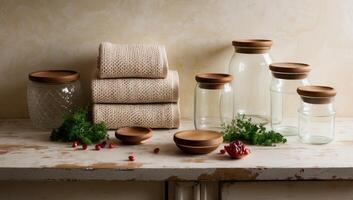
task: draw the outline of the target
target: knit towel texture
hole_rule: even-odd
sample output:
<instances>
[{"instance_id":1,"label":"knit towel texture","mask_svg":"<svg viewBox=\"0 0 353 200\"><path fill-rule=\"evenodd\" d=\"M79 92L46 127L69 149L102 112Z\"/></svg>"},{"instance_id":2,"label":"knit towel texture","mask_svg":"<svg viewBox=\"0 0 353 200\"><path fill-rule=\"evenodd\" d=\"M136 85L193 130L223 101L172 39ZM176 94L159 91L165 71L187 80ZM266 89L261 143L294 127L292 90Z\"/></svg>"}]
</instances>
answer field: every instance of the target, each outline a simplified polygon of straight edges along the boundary
<instances>
[{"instance_id":1,"label":"knit towel texture","mask_svg":"<svg viewBox=\"0 0 353 200\"><path fill-rule=\"evenodd\" d=\"M135 105L127 104L93 104L93 121L96 123L101 122L105 122L108 129L116 129L121 127L130 126L138 126L154 128L178 128L180 124L180 112L178 104L172 103L168 104L133 104Z\"/></svg>"},{"instance_id":2,"label":"knit towel texture","mask_svg":"<svg viewBox=\"0 0 353 200\"><path fill-rule=\"evenodd\" d=\"M113 79L93 79L91 83L92 97L93 103L121 103L125 104L140 103L176 103L179 98L178 88L179 84L179 79L177 71L169 70L167 77L164 79L141 79L135 78Z\"/></svg>"},{"instance_id":3,"label":"knit towel texture","mask_svg":"<svg viewBox=\"0 0 353 200\"><path fill-rule=\"evenodd\" d=\"M130 44L115 44L107 42L100 43L99 52L98 62L99 74L98 72L99 78L124 78L128 77L139 78L164 78L167 76L168 66L167 56L166 51L164 46L156 45Z\"/></svg>"}]
</instances>

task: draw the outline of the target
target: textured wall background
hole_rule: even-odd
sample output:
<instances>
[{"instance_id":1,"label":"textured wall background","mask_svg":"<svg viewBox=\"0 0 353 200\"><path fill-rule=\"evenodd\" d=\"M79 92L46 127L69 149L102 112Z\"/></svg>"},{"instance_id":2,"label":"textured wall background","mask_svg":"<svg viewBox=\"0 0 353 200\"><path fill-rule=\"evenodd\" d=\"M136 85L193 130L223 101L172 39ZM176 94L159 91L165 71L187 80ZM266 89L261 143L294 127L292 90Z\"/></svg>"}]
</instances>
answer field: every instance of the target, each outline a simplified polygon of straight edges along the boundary
<instances>
[{"instance_id":1,"label":"textured wall background","mask_svg":"<svg viewBox=\"0 0 353 200\"><path fill-rule=\"evenodd\" d=\"M78 70L81 74L86 93L90 75L96 64L98 45L102 40L123 43L146 43L157 42L166 45L170 65L180 73L181 107L183 117L191 118L193 111L193 99L194 73L211 71L225 71L233 51L231 41L236 38L267 38L275 40L272 52L274 61L297 61L309 63L313 66L311 77L313 83L332 85L338 90L337 105L338 116L353 116L353 108L352 104L353 90L353 0L269 0L265 1L251 0L171 0L167 1L159 0L20 0L0 0L0 118L27 117L26 100L27 73L35 70L64 67Z\"/></svg>"}]
</instances>

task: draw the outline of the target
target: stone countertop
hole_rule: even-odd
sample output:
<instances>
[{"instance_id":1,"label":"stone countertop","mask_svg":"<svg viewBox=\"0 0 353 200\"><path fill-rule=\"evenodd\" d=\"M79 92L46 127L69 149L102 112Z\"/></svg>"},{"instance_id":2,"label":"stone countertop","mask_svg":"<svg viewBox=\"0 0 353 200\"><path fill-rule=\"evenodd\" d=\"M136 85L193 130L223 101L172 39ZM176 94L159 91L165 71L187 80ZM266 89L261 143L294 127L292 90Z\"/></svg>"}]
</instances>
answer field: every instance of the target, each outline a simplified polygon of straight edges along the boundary
<instances>
[{"instance_id":1,"label":"stone countertop","mask_svg":"<svg viewBox=\"0 0 353 200\"><path fill-rule=\"evenodd\" d=\"M87 150L73 149L69 143L49 142L49 131L43 131L33 128L28 119L0 120L0 180L120 180L124 181L131 180L151 181L178 180L220 181L231 180L353 180L353 118L337 118L336 123L336 140L330 144L322 145L310 145L300 143L296 137L289 137L287 143L271 147L250 146L252 153L243 159L239 160L232 160L226 155L222 155L218 153L223 146L222 144L218 150L206 155L185 155L175 145L173 141L173 134L178 130L154 130L152 138L141 145L133 146L122 145L114 138L114 132L110 131L110 141L118 146L113 149L103 149L95 152L94 146L89 146ZM192 123L184 120L179 130L193 129ZM128 161L128 157L132 152L136 158L135 162ZM153 151L156 147L160 148L159 154L154 154Z\"/></svg>"}]
</instances>

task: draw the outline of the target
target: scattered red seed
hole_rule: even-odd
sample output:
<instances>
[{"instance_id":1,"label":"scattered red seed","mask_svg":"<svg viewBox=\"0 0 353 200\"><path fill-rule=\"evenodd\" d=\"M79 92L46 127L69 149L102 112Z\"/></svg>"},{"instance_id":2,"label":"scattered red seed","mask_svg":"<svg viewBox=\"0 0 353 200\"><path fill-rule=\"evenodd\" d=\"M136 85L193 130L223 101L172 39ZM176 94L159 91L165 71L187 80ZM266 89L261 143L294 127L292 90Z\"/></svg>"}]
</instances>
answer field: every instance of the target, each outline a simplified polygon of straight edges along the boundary
<instances>
[{"instance_id":1,"label":"scattered red seed","mask_svg":"<svg viewBox=\"0 0 353 200\"><path fill-rule=\"evenodd\" d=\"M96 144L95 146L95 150L99 151L101 149L101 145L100 144Z\"/></svg>"},{"instance_id":2,"label":"scattered red seed","mask_svg":"<svg viewBox=\"0 0 353 200\"><path fill-rule=\"evenodd\" d=\"M134 161L135 159L136 158L132 155L131 155L128 157L129 161Z\"/></svg>"},{"instance_id":3,"label":"scattered red seed","mask_svg":"<svg viewBox=\"0 0 353 200\"><path fill-rule=\"evenodd\" d=\"M110 143L108 147L110 149L114 148L114 144Z\"/></svg>"},{"instance_id":4,"label":"scattered red seed","mask_svg":"<svg viewBox=\"0 0 353 200\"><path fill-rule=\"evenodd\" d=\"M155 148L154 151L155 154L158 154L160 150L159 148Z\"/></svg>"},{"instance_id":5,"label":"scattered red seed","mask_svg":"<svg viewBox=\"0 0 353 200\"><path fill-rule=\"evenodd\" d=\"M82 144L82 149L85 150L86 150L88 146L86 145L88 144Z\"/></svg>"},{"instance_id":6,"label":"scattered red seed","mask_svg":"<svg viewBox=\"0 0 353 200\"><path fill-rule=\"evenodd\" d=\"M107 143L106 141L103 141L100 145L101 148L105 148L105 147Z\"/></svg>"},{"instance_id":7,"label":"scattered red seed","mask_svg":"<svg viewBox=\"0 0 353 200\"><path fill-rule=\"evenodd\" d=\"M220 154L225 154L227 152L223 149L221 149L220 152Z\"/></svg>"},{"instance_id":8,"label":"scattered red seed","mask_svg":"<svg viewBox=\"0 0 353 200\"><path fill-rule=\"evenodd\" d=\"M72 143L72 147L75 148L78 146L77 141L75 141Z\"/></svg>"}]
</instances>

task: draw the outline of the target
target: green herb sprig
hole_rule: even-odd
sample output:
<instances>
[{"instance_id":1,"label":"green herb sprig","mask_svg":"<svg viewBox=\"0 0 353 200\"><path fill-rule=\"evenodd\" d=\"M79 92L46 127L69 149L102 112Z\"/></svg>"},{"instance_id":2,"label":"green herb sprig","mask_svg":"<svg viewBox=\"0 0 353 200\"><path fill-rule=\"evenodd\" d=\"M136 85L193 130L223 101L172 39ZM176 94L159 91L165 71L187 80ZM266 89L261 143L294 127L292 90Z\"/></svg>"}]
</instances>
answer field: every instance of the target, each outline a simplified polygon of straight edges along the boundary
<instances>
[{"instance_id":1,"label":"green herb sprig","mask_svg":"<svg viewBox=\"0 0 353 200\"><path fill-rule=\"evenodd\" d=\"M55 129L51 132L50 139L52 141L59 141L68 142L79 141L83 144L90 144L98 142L108 137L106 125L103 123L94 124L89 121L88 113L87 109L80 108L71 113L67 113L64 117L64 122L59 128Z\"/></svg>"},{"instance_id":2,"label":"green herb sprig","mask_svg":"<svg viewBox=\"0 0 353 200\"><path fill-rule=\"evenodd\" d=\"M277 143L286 143L287 140L279 133L272 130L268 131L266 129L262 124L256 124L251 121L251 118L247 118L243 115L239 115L238 118L234 119L228 124L222 124L222 130L224 141L229 142L236 140L240 140L247 144L254 145L269 146L273 146Z\"/></svg>"}]
</instances>

